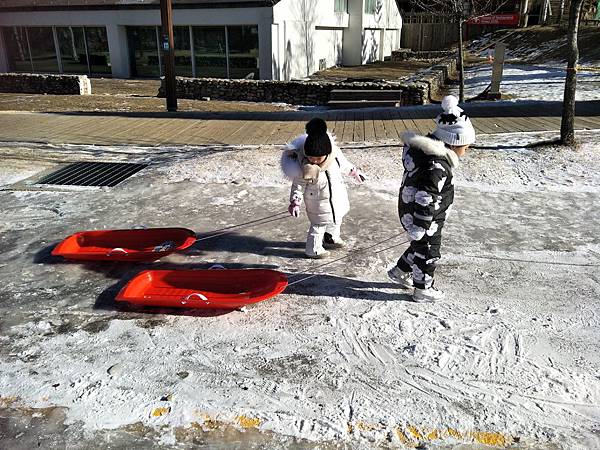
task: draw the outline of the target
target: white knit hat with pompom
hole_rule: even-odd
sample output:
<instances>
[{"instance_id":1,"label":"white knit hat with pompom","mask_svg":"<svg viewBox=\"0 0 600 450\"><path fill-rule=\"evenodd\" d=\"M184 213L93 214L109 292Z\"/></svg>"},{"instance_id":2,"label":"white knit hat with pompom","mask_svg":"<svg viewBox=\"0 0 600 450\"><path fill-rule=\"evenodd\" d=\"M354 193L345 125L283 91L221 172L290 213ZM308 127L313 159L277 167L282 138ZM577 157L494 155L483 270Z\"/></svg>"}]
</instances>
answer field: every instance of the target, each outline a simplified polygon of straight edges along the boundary
<instances>
[{"instance_id":1,"label":"white knit hat with pompom","mask_svg":"<svg viewBox=\"0 0 600 450\"><path fill-rule=\"evenodd\" d=\"M442 107L444 112L437 116L435 120L437 126L433 133L436 137L448 145L457 146L469 145L475 142L475 131L469 118L458 105L458 100L455 96L449 95L442 98Z\"/></svg>"}]
</instances>

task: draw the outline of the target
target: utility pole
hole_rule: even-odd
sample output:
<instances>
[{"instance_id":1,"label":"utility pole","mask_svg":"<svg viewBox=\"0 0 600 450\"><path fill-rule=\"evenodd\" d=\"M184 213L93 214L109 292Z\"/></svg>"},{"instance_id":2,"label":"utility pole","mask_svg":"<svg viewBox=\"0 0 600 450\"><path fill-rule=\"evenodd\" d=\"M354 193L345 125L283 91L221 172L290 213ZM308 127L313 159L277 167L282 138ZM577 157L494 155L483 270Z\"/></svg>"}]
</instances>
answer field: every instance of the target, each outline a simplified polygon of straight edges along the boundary
<instances>
[{"instance_id":1,"label":"utility pole","mask_svg":"<svg viewBox=\"0 0 600 450\"><path fill-rule=\"evenodd\" d=\"M166 102L168 111L177 111L176 83L175 76L174 51L173 23L172 16L172 0L160 0L162 32L161 35L161 48L163 56L162 59L164 65L165 83Z\"/></svg>"}]
</instances>

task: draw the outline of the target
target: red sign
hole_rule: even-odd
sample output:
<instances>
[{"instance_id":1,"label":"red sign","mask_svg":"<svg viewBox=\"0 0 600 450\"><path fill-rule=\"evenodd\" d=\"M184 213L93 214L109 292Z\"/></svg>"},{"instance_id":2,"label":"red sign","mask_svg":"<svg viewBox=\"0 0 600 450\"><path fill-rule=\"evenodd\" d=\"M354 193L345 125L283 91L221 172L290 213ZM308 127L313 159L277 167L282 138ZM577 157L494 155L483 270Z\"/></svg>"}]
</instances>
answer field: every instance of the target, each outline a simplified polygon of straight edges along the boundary
<instances>
[{"instance_id":1,"label":"red sign","mask_svg":"<svg viewBox=\"0 0 600 450\"><path fill-rule=\"evenodd\" d=\"M500 14L488 15L475 18L468 20L466 24L475 25L518 25L519 21L519 13L508 13L506 14Z\"/></svg>"}]
</instances>

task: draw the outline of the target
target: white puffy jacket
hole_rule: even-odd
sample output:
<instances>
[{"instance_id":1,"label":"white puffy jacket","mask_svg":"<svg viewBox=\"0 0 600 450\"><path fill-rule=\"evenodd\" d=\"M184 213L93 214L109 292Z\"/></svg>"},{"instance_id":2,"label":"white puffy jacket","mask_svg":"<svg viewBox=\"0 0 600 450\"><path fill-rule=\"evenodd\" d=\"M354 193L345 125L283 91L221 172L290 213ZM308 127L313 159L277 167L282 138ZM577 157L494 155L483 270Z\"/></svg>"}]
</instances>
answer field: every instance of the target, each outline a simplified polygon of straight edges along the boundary
<instances>
[{"instance_id":1,"label":"white puffy jacket","mask_svg":"<svg viewBox=\"0 0 600 450\"><path fill-rule=\"evenodd\" d=\"M302 166L309 163L304 154L304 144L307 134L302 134L286 145L282 158L282 168L287 177L293 180L290 195L290 202L295 201L300 204L304 201L308 217L312 224L341 223L342 218L349 212L349 202L346 187L342 175L349 175L354 167L346 158L336 144L333 136L329 134L332 145L332 150L327 159L319 168L318 176L314 179L304 179Z\"/></svg>"}]
</instances>

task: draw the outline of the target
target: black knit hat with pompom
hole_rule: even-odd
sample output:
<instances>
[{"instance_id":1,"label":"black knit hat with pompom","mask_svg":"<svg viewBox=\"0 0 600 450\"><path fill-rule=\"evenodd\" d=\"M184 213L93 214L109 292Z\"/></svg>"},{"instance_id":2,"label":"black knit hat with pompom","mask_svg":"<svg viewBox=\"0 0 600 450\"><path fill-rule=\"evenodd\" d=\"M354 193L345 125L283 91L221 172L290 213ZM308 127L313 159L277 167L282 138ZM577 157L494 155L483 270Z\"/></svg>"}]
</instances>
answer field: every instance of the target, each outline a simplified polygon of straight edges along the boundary
<instances>
[{"instance_id":1,"label":"black knit hat with pompom","mask_svg":"<svg viewBox=\"0 0 600 450\"><path fill-rule=\"evenodd\" d=\"M332 151L332 145L329 137L327 133L327 124L323 119L317 118L312 118L306 125L306 129L307 137L304 146L304 152L306 156L312 156L316 157L329 155Z\"/></svg>"}]
</instances>

